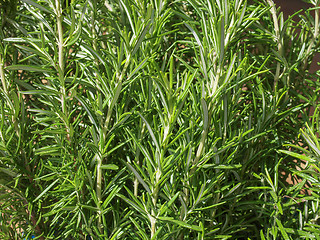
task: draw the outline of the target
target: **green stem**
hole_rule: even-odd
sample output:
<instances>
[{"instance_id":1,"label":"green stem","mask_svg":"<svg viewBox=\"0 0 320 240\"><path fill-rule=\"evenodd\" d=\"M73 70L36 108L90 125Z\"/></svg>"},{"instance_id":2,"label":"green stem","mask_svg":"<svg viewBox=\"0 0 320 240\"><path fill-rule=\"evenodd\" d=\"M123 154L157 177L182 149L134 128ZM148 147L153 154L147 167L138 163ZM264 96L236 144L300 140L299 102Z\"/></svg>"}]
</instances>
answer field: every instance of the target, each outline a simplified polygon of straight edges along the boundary
<instances>
[{"instance_id":1,"label":"green stem","mask_svg":"<svg viewBox=\"0 0 320 240\"><path fill-rule=\"evenodd\" d=\"M314 35L315 39L319 37L318 34L319 36L319 9L316 9L315 12L315 31Z\"/></svg>"},{"instance_id":2,"label":"green stem","mask_svg":"<svg viewBox=\"0 0 320 240\"><path fill-rule=\"evenodd\" d=\"M91 23L91 37L93 41L93 45L92 45L95 52L97 52L98 46L96 28L95 29L96 19L96 14L97 10L96 6L97 6L96 0L94 0L93 3L93 7ZM99 61L96 57L94 61L96 66L95 72L96 76L99 68ZM98 84L99 83L100 83L98 79L97 77Z\"/></svg>"},{"instance_id":3,"label":"green stem","mask_svg":"<svg viewBox=\"0 0 320 240\"><path fill-rule=\"evenodd\" d=\"M190 179L187 180L189 187L190 185L190 181L191 181L196 170L197 169L196 166L198 164L202 154L207 136L208 132L207 128L206 130L205 128L202 132L200 143L197 150L195 159L194 160L192 164L192 167L190 173ZM184 189L185 198L184 196L185 204L188 205L189 203L189 190L186 186ZM179 217L182 217L182 213L181 216Z\"/></svg>"},{"instance_id":4,"label":"green stem","mask_svg":"<svg viewBox=\"0 0 320 240\"><path fill-rule=\"evenodd\" d=\"M7 91L7 87L4 73L3 61L1 53L0 56L0 76L3 89L6 94L8 93Z\"/></svg>"},{"instance_id":5,"label":"green stem","mask_svg":"<svg viewBox=\"0 0 320 240\"><path fill-rule=\"evenodd\" d=\"M100 209L100 204L102 201L102 170L101 168L103 159L100 157L98 158L97 167L97 182L96 191L99 207ZM108 110L106 120L103 129L102 134L102 138L106 139L108 128L109 130L109 125L114 106L117 101L119 94L117 94L113 97L116 98L112 101ZM118 78L118 84L120 84L121 85L127 68L129 66L130 54L129 54L126 60L125 66L124 67L119 77ZM101 234L102 232L102 222L101 211L99 208L98 221L98 228L100 232ZM120 87L120 92L121 90L121 86ZM103 147L101 150L102 151Z\"/></svg>"},{"instance_id":6,"label":"green stem","mask_svg":"<svg viewBox=\"0 0 320 240\"><path fill-rule=\"evenodd\" d=\"M192 176L196 170L196 165L198 164L200 159L203 152L204 147L206 139L207 139L208 130L206 129L205 128L202 132L200 143L197 150L196 156L193 162L191 172L190 170L190 174L191 178Z\"/></svg>"},{"instance_id":7,"label":"green stem","mask_svg":"<svg viewBox=\"0 0 320 240\"><path fill-rule=\"evenodd\" d=\"M117 96L113 96L117 99L114 99L113 104L111 104L109 109L108 110L106 119L104 127L104 133L105 135L108 130L109 125L113 109L114 106L118 99L119 95L115 95ZM126 60L125 64L121 73L119 77L118 78L118 84L122 84L122 81L125 75L127 68L129 65L130 60L131 56L131 54L129 54ZM121 89L120 90L121 92Z\"/></svg>"},{"instance_id":8,"label":"green stem","mask_svg":"<svg viewBox=\"0 0 320 240\"><path fill-rule=\"evenodd\" d=\"M158 198L159 187L156 187L154 190L152 197L153 209L152 207L150 219L151 229L151 234L150 238L151 240L156 232L156 224L157 220L155 216L156 216L156 210L155 212L156 205Z\"/></svg>"},{"instance_id":9,"label":"green stem","mask_svg":"<svg viewBox=\"0 0 320 240\"><path fill-rule=\"evenodd\" d=\"M158 198L160 188L160 184L159 183L161 179L162 174L162 170L161 166L158 166L156 170L155 179L154 183L153 181L154 188L153 188L151 197L152 201L152 206L150 219L151 231L151 236L150 238L151 240L156 232L156 226L157 220L156 218L157 214L157 209L156 211ZM160 165L162 161L163 156L164 158L163 152L161 153L159 153L161 159L160 161Z\"/></svg>"},{"instance_id":10,"label":"green stem","mask_svg":"<svg viewBox=\"0 0 320 240\"><path fill-rule=\"evenodd\" d=\"M71 127L68 120L68 114L66 102L66 98L65 76L65 58L64 54L65 50L63 34L63 29L62 24L63 20L62 9L61 5L60 0L55 0L56 6L56 14L57 12L56 18L57 22L58 40L57 44L58 46L58 66L57 68L59 76L59 80L61 84L60 93L61 103L62 107L62 111L65 117L64 117L67 121L63 120L66 126L67 138L68 142L69 140L69 143L73 133L72 125Z\"/></svg>"},{"instance_id":11,"label":"green stem","mask_svg":"<svg viewBox=\"0 0 320 240\"><path fill-rule=\"evenodd\" d=\"M136 197L138 196L139 188L139 181L137 177L135 177L134 180L134 196ZM140 159L139 161L140 155L140 150L137 146L136 148L136 152L135 159L137 165L140 166Z\"/></svg>"},{"instance_id":12,"label":"green stem","mask_svg":"<svg viewBox=\"0 0 320 240\"><path fill-rule=\"evenodd\" d=\"M282 43L280 37L280 31L277 14L275 5L273 1L271 0L267 0L267 1L271 8L270 10L271 12L274 24L275 32L276 39L278 43L278 51L279 55L282 55L282 50L283 48ZM280 74L280 70L281 66L280 62L277 62L276 73L274 77L274 91L277 92L277 88Z\"/></svg>"},{"instance_id":13,"label":"green stem","mask_svg":"<svg viewBox=\"0 0 320 240\"><path fill-rule=\"evenodd\" d=\"M303 71L304 70L306 70L308 63L308 57L311 51L315 44L319 34L319 9L315 9L315 27L314 34L312 40L312 41L309 46L306 53L306 57L304 61Z\"/></svg>"},{"instance_id":14,"label":"green stem","mask_svg":"<svg viewBox=\"0 0 320 240\"><path fill-rule=\"evenodd\" d=\"M62 76L59 76L60 78L63 77L64 73L64 47L63 32L62 23L63 19L61 6L59 0L56 0L56 5L57 19L58 37L58 41L59 59L59 67L60 69L59 74L60 72Z\"/></svg>"},{"instance_id":15,"label":"green stem","mask_svg":"<svg viewBox=\"0 0 320 240\"><path fill-rule=\"evenodd\" d=\"M151 238L149 239L152 239L156 231L156 218L152 216L150 217L151 227Z\"/></svg>"},{"instance_id":16,"label":"green stem","mask_svg":"<svg viewBox=\"0 0 320 240\"><path fill-rule=\"evenodd\" d=\"M17 97L18 99L18 95L14 92L10 93L10 96L9 94L6 82L4 68L3 60L1 54L0 55L0 76L4 93L7 95L10 100L11 96L11 95L15 94ZM13 106L11 101L7 100L8 106L12 109L10 110L14 113L12 116L12 121L14 125L15 131L18 137L20 138L20 133L18 127L18 122L15 115L16 111L16 110Z\"/></svg>"},{"instance_id":17,"label":"green stem","mask_svg":"<svg viewBox=\"0 0 320 240\"><path fill-rule=\"evenodd\" d=\"M98 203L98 209L99 209L97 213L98 217L98 222L97 226L100 234L103 234L102 213L101 205L102 201L102 169L101 167L103 163L103 158L99 155L97 162L97 179L96 192ZM93 47L94 51L97 51L97 39L95 27L96 11L96 1L94 0L93 3L93 8L91 22L91 36L93 40ZM99 62L98 59L95 59L94 61L96 68L95 72L94 70L95 78L97 75L98 70L99 66ZM106 138L106 131L103 131L100 137L104 139L103 143L104 142ZM101 145L103 144L99 144L100 153L101 152L102 152L104 148L105 147ZM97 81L97 83L99 86L100 82L96 77ZM107 117L107 119L109 115L108 113ZM101 125L103 124L101 121Z\"/></svg>"},{"instance_id":18,"label":"green stem","mask_svg":"<svg viewBox=\"0 0 320 240\"><path fill-rule=\"evenodd\" d=\"M62 111L65 115L66 113L66 102L65 104L66 99L66 95L64 77L64 45L63 32L62 23L63 19L61 6L60 4L60 0L56 0L57 23L58 37L58 66L59 64L58 70L59 74L59 78L61 85L61 97Z\"/></svg>"},{"instance_id":19,"label":"green stem","mask_svg":"<svg viewBox=\"0 0 320 240\"><path fill-rule=\"evenodd\" d=\"M99 156L98 158L97 165L97 181L96 192L98 203L98 229L101 234L102 234L102 220L101 209L100 209L102 201L102 168L101 170L102 162L102 157Z\"/></svg>"},{"instance_id":20,"label":"green stem","mask_svg":"<svg viewBox=\"0 0 320 240\"><path fill-rule=\"evenodd\" d=\"M93 3L93 8L94 8L92 12L91 27L92 34L93 44L93 48L96 52L97 50L97 36L95 28L96 11L96 0L94 0ZM96 65L98 62L96 58L96 60Z\"/></svg>"}]
</instances>

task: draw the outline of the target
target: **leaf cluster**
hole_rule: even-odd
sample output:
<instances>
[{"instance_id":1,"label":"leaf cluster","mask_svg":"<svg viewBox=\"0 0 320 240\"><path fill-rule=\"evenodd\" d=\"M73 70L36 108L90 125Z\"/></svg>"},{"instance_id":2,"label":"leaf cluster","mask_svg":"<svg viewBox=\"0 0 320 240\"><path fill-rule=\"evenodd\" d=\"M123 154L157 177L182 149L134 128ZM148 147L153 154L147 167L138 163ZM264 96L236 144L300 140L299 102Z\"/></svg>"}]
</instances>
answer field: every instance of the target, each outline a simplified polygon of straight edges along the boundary
<instances>
[{"instance_id":1,"label":"leaf cluster","mask_svg":"<svg viewBox=\"0 0 320 240\"><path fill-rule=\"evenodd\" d=\"M51 0L0 1L0 193L0 235L2 239L84 239L274 239L319 239L319 104L318 100L319 73L312 73L308 70L315 54L319 52L319 0L310 1L315 6L303 14L297 13L300 20L285 19L271 0L258 1L234 0L152 0L86 0L71 1ZM290 177L295 184L288 183Z\"/></svg>"}]
</instances>

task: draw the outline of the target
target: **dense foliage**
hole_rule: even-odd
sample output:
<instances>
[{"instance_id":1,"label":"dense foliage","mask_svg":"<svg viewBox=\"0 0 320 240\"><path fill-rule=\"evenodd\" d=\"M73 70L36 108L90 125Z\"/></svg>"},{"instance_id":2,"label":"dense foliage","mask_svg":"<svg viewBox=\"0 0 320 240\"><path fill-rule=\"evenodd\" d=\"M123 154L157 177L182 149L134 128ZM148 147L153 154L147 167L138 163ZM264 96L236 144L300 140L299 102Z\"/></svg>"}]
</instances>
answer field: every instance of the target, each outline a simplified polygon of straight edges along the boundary
<instances>
[{"instance_id":1,"label":"dense foliage","mask_svg":"<svg viewBox=\"0 0 320 240\"><path fill-rule=\"evenodd\" d=\"M319 73L310 73L308 69L314 55L320 49L319 26L319 0L308 0L316 7L296 14L299 20L285 19L271 0L257 1L235 0L71 0L1 0L0 5L0 185L0 239L28 239L33 235L38 239L170 239L174 240L213 239L320 239L320 182Z\"/></svg>"}]
</instances>

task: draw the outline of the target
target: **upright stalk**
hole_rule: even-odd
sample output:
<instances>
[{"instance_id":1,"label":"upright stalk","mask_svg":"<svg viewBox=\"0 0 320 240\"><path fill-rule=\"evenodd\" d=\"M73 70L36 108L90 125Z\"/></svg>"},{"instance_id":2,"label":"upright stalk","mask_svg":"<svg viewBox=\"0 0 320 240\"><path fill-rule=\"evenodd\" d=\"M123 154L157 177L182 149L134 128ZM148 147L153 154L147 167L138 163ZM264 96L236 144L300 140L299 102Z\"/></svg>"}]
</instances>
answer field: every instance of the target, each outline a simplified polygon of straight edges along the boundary
<instances>
[{"instance_id":1,"label":"upright stalk","mask_svg":"<svg viewBox=\"0 0 320 240\"><path fill-rule=\"evenodd\" d=\"M151 234L150 238L151 240L156 232L156 223L157 221L155 215L156 217L156 212L155 210L158 198L159 189L158 185L154 190L152 194L152 199L153 207L151 211L151 216L149 217L150 219L151 230Z\"/></svg>"},{"instance_id":2,"label":"upright stalk","mask_svg":"<svg viewBox=\"0 0 320 240\"><path fill-rule=\"evenodd\" d=\"M56 19L57 23L58 39L57 46L58 44L58 64L57 69L59 76L58 76L60 83L60 96L62 108L62 113L63 113L65 117L64 117L63 121L66 127L66 131L67 133L66 138L69 142L70 144L70 138L72 137L73 133L73 128L68 119L68 112L66 103L67 93L66 95L65 76L65 50L63 34L63 29L62 22L63 24L62 6L60 0L56 0Z\"/></svg>"},{"instance_id":3,"label":"upright stalk","mask_svg":"<svg viewBox=\"0 0 320 240\"><path fill-rule=\"evenodd\" d=\"M203 152L203 151L207 137L208 131L208 129L205 129L202 131L200 143L197 150L195 158L193 161L192 166L190 173L189 178L187 181L188 185L190 186L192 183L193 174L194 174L196 170L196 166L199 162L200 159ZM189 203L189 201L190 195L188 186L185 186L184 191L184 200L186 205L190 204ZM185 220L183 218L184 212L181 212L180 216L180 220L183 221ZM184 235L182 232L179 237L180 240L182 240L184 239Z\"/></svg>"},{"instance_id":4,"label":"upright stalk","mask_svg":"<svg viewBox=\"0 0 320 240\"><path fill-rule=\"evenodd\" d=\"M137 177L135 177L134 180L133 185L134 183L134 196L137 197L138 197L139 185L139 181ZM137 148L136 150L135 159L138 166L140 166L139 156L140 154L140 150L137 146L136 148Z\"/></svg>"},{"instance_id":5,"label":"upright stalk","mask_svg":"<svg viewBox=\"0 0 320 240\"><path fill-rule=\"evenodd\" d=\"M100 234L103 234L102 213L101 205L102 201L102 181L103 175L102 171L103 157L99 154L97 160L97 168L96 172L97 176L96 189L96 194L98 203L97 204L98 210L97 215L98 219L97 226L98 229ZM92 4L91 25L91 32L92 46L95 52L96 51L97 51L98 46L97 45L97 36L95 27L96 21L96 4L97 6L96 0L92 0ZM100 141L99 148L100 153L104 152L104 147L105 147L103 143L105 142L107 133L106 131L102 131L100 134L100 138L104 139L102 140L104 141ZM99 62L98 59L94 59L95 67L96 67L94 73L95 77L97 80L97 85L101 84L97 77L98 73L99 66ZM103 123L101 120L100 125L101 126L103 130L104 128ZM97 90L97 94L100 94L100 90L98 88Z\"/></svg>"},{"instance_id":6,"label":"upright stalk","mask_svg":"<svg viewBox=\"0 0 320 240\"><path fill-rule=\"evenodd\" d=\"M272 17L274 24L276 40L278 44L278 52L281 57L282 54L282 48L283 50L282 42L280 38L280 31L277 14L275 4L273 1L274 0L267 0L267 1L271 8L270 11L271 11ZM274 90L277 94L277 88L280 75L280 68L281 66L280 62L277 62L276 72L274 78Z\"/></svg>"},{"instance_id":7,"label":"upright stalk","mask_svg":"<svg viewBox=\"0 0 320 240\"><path fill-rule=\"evenodd\" d=\"M60 0L56 0L56 14L57 14L56 18L57 22L58 40L58 69L59 77L58 75L61 85L61 90L60 88L61 96L62 112L66 115L67 110L66 107L66 94L64 76L64 46L63 31L62 24L63 20L61 4L60 5ZM69 132L68 127L67 125L68 137L69 139Z\"/></svg>"},{"instance_id":8,"label":"upright stalk","mask_svg":"<svg viewBox=\"0 0 320 240\"><path fill-rule=\"evenodd\" d=\"M204 120L202 134L201 132L201 137L199 145L197 150L196 155L194 159L192 164L192 168L190 172L190 179L192 179L192 175L195 173L196 169L196 167L198 164L202 155L204 149L205 143L207 139L208 132L210 120L210 111L208 111L207 105L204 99L202 99L203 103L202 105L203 107ZM208 118L207 119L207 120L204 119ZM209 106L210 108L210 105Z\"/></svg>"},{"instance_id":9,"label":"upright stalk","mask_svg":"<svg viewBox=\"0 0 320 240\"><path fill-rule=\"evenodd\" d=\"M134 196L136 197L138 196L139 188L139 181L137 177L135 175L134 182ZM137 165L140 166L140 148L139 148L136 143L135 146L136 150L135 155L135 160ZM140 126L141 131L139 133L139 139L143 139L145 128L146 127L145 123L140 121Z\"/></svg>"},{"instance_id":10,"label":"upright stalk","mask_svg":"<svg viewBox=\"0 0 320 240\"><path fill-rule=\"evenodd\" d=\"M102 136L101 136L105 141L109 127L109 126L113 110L114 107L116 103L122 88L122 81L126 73L127 68L129 65L131 56L129 53L127 59L126 57L126 62L121 72L120 76L118 76L118 78L117 85L115 86L117 89L108 109L106 119L104 124L102 127ZM98 219L98 228L100 232L101 234L102 232L102 217L101 213L100 204L102 201L102 163L103 159L100 155L97 160L97 180L96 193L99 206ZM101 152L105 148L101 146Z\"/></svg>"},{"instance_id":11,"label":"upright stalk","mask_svg":"<svg viewBox=\"0 0 320 240\"><path fill-rule=\"evenodd\" d=\"M201 136L200 144L199 144L196 154L196 156L193 162L191 171L190 172L190 176L192 176L196 170L196 167L195 167L199 162L200 159L203 152L204 147L206 139L207 139L208 129L206 128L204 129L203 130Z\"/></svg>"},{"instance_id":12,"label":"upright stalk","mask_svg":"<svg viewBox=\"0 0 320 240\"><path fill-rule=\"evenodd\" d=\"M102 166L102 157L100 156L98 156L97 163L97 181L96 192L98 203L98 229L101 234L102 234L102 218L100 206L102 201Z\"/></svg>"},{"instance_id":13,"label":"upright stalk","mask_svg":"<svg viewBox=\"0 0 320 240\"><path fill-rule=\"evenodd\" d=\"M93 4L92 8L93 7L91 23L91 31L93 42L93 48L96 52L97 50L97 36L95 28L96 11L96 0L93 0ZM96 64L98 64L98 62L96 59Z\"/></svg>"},{"instance_id":14,"label":"upright stalk","mask_svg":"<svg viewBox=\"0 0 320 240\"><path fill-rule=\"evenodd\" d=\"M0 76L3 89L6 94L7 94L7 87L4 73L3 61L1 53L0 55Z\"/></svg>"},{"instance_id":15,"label":"upright stalk","mask_svg":"<svg viewBox=\"0 0 320 240\"><path fill-rule=\"evenodd\" d=\"M306 70L308 63L308 57L311 51L315 44L317 39L319 36L319 11L320 11L319 9L315 9L315 20L314 33L312 39L312 41L309 46L306 53L306 57L304 61L303 71L304 70ZM315 7L317 7L316 5Z\"/></svg>"},{"instance_id":16,"label":"upright stalk","mask_svg":"<svg viewBox=\"0 0 320 240\"><path fill-rule=\"evenodd\" d=\"M63 32L62 23L63 19L61 6L60 4L60 0L56 0L56 5L57 19L58 37L59 62L59 74L61 73L61 76L59 75L60 79L63 77L64 73L64 47Z\"/></svg>"}]
</instances>

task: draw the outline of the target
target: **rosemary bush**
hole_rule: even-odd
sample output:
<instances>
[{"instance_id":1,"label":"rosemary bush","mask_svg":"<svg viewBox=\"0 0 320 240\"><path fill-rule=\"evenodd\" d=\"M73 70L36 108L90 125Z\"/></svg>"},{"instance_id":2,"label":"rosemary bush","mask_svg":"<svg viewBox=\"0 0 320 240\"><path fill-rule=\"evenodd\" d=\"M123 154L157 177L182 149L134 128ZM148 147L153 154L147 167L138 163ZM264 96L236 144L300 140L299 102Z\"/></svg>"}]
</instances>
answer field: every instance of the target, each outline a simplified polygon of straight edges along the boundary
<instances>
[{"instance_id":1,"label":"rosemary bush","mask_svg":"<svg viewBox=\"0 0 320 240\"><path fill-rule=\"evenodd\" d=\"M0 129L0 239L28 239L33 235L37 239L215 239L319 239L320 150L319 129L319 73L310 73L308 69L315 53L319 52L319 0L308 0L314 7L298 14L300 20L285 19L272 0L257 1L235 0L120 0L116 1L80 0L1 0L0 5L0 76L1 80ZM286 182L289 176L298 184L291 185ZM302 163L307 164L303 170L299 170Z\"/></svg>"}]
</instances>

